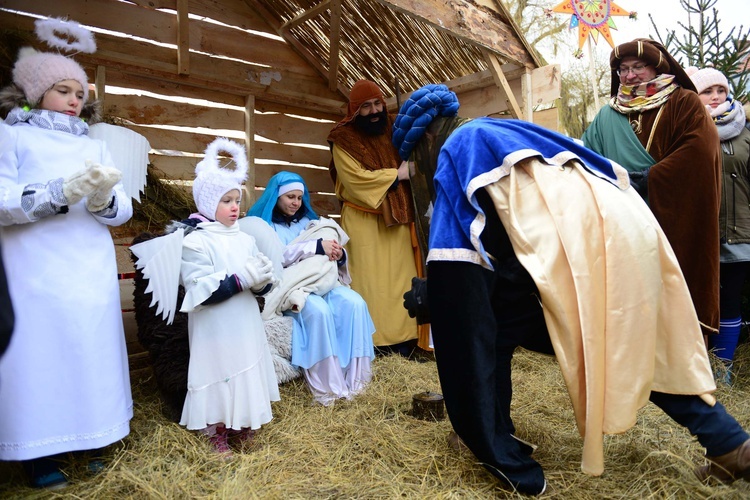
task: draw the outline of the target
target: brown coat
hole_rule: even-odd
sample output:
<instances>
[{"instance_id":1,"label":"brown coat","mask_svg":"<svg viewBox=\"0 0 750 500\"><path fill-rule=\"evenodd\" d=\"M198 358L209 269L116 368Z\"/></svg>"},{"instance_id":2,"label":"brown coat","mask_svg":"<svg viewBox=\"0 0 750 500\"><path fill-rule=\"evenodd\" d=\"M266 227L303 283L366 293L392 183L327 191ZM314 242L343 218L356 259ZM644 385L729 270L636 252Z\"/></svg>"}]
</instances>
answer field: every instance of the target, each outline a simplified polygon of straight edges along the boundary
<instances>
[{"instance_id":1,"label":"brown coat","mask_svg":"<svg viewBox=\"0 0 750 500\"><path fill-rule=\"evenodd\" d=\"M663 229L676 255L688 285L704 334L717 332L719 323L719 229L718 225L721 187L721 154L718 133L696 93L680 88L667 101L658 121L649 152L656 162L651 168L648 177L648 197L650 208ZM642 131L637 138L646 148L659 108L643 112Z\"/></svg>"}]
</instances>

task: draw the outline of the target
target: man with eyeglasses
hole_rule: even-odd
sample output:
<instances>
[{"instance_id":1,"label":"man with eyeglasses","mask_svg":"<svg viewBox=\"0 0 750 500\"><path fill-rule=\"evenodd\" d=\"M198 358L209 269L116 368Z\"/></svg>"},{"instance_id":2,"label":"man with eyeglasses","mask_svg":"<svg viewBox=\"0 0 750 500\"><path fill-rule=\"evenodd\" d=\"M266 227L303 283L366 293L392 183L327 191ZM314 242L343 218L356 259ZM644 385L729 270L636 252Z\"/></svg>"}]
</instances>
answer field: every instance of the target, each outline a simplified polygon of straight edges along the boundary
<instances>
[{"instance_id":1,"label":"man with eyeglasses","mask_svg":"<svg viewBox=\"0 0 750 500\"><path fill-rule=\"evenodd\" d=\"M610 57L611 79L611 100L599 112L583 136L584 145L628 169L632 185L648 204L673 249L688 286L704 337L718 332L719 316L719 219L721 159L718 135L698 96L695 86L679 64L660 43L647 39L638 39L615 47ZM731 478L750 476L750 441L724 455L707 457L722 467L709 467L712 476L720 469L729 471ZM710 415L710 409L706 404L705 414Z\"/></svg>"},{"instance_id":2,"label":"man with eyeglasses","mask_svg":"<svg viewBox=\"0 0 750 500\"><path fill-rule=\"evenodd\" d=\"M702 105L693 83L676 60L657 42L647 39L638 39L615 47L610 57L612 99L599 112L583 136L584 145L627 168L632 185L646 201L663 229L675 253L688 285L704 336L718 332L719 316L719 262L718 227L721 163L718 135Z\"/></svg>"}]
</instances>

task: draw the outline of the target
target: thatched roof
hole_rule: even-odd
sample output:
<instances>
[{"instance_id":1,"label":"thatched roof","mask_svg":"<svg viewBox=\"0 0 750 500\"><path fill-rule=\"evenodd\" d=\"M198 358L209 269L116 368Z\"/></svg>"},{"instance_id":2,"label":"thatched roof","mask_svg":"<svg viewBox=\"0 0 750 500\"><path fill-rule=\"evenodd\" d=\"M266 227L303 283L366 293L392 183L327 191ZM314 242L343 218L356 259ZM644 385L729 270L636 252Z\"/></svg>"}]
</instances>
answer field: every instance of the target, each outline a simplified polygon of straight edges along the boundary
<instances>
[{"instance_id":1,"label":"thatched roof","mask_svg":"<svg viewBox=\"0 0 750 500\"><path fill-rule=\"evenodd\" d=\"M447 1L439 0L418 2L412 1L333 0L313 1L247 0L248 4L252 6L330 83L329 88L338 90L344 95L358 79L365 78L380 82L390 96L394 96L394 84L398 78L401 89L411 91L427 83L447 82L488 71L488 63L485 59L485 51L494 54L505 64L505 70L515 71L538 66L538 62L527 48L502 2Z\"/></svg>"}]
</instances>

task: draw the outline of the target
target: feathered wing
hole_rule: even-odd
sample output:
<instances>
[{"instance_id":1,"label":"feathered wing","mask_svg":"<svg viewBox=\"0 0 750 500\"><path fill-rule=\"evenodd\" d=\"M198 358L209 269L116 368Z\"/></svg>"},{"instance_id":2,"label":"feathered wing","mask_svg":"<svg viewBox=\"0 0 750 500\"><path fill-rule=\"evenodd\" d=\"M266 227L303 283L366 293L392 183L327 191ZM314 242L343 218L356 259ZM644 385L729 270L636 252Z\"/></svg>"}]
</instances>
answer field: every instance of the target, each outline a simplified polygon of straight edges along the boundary
<instances>
[{"instance_id":1,"label":"feathered wing","mask_svg":"<svg viewBox=\"0 0 750 500\"><path fill-rule=\"evenodd\" d=\"M130 247L130 249L137 258L136 268L141 269L145 278L150 281L144 293L152 293L151 307L158 303L156 314L162 314L162 318L167 320L168 325L172 323L177 309L177 301L182 253L182 246L184 235L184 228L179 228L170 234L142 242Z\"/></svg>"},{"instance_id":2,"label":"feathered wing","mask_svg":"<svg viewBox=\"0 0 750 500\"><path fill-rule=\"evenodd\" d=\"M143 136L127 128L104 123L97 123L89 127L89 137L102 140L106 144L116 168L122 173L122 183L127 195L140 202L140 192L143 192L146 184L149 159L148 155L151 147L147 139Z\"/></svg>"}]
</instances>

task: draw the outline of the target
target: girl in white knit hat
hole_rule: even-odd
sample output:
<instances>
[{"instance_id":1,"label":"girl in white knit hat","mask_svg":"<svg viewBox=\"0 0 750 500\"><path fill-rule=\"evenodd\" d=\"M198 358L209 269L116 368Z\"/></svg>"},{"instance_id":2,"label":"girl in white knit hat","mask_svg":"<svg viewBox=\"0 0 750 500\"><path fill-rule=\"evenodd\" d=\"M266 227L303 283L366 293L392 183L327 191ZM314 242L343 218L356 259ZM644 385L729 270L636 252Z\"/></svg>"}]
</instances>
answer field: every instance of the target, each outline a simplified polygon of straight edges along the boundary
<instances>
[{"instance_id":1,"label":"girl in white knit hat","mask_svg":"<svg viewBox=\"0 0 750 500\"><path fill-rule=\"evenodd\" d=\"M134 245L130 249L139 258L136 264L150 281L149 287L168 321L172 320L176 306L177 278L186 290L180 311L187 313L190 351L187 394L184 404L180 424L206 435L217 452L228 458L231 454L227 438L234 433L241 442L252 437L253 431L272 420L271 402L279 400L278 384L256 296L268 293L275 283L272 261L258 250L254 237L241 231L238 223L242 184L246 177L247 165L244 148L235 142L221 137L210 144L205 157L196 167L193 196L199 212L185 221L173 224L167 229L168 235ZM219 166L219 151L229 152L235 161L234 170Z\"/></svg>"},{"instance_id":2,"label":"girl in white knit hat","mask_svg":"<svg viewBox=\"0 0 750 500\"><path fill-rule=\"evenodd\" d=\"M720 210L720 326L718 335L709 336L709 346L719 358L724 361L728 369L723 380L732 383L732 363L742 324L741 309L742 290L750 267L750 167L748 163L750 155L750 131L745 128L746 118L743 106L730 95L728 81L725 75L713 68L698 69L691 66L687 71L695 85L700 98L717 127L722 151L722 194Z\"/></svg>"},{"instance_id":3,"label":"girl in white knit hat","mask_svg":"<svg viewBox=\"0 0 750 500\"><path fill-rule=\"evenodd\" d=\"M13 68L13 85L2 92L0 108L8 112L2 127L3 145L0 149L0 235L16 322L11 344L0 362L0 460L23 460L35 487L63 487L67 480L59 468L67 452L98 449L127 437L133 412L114 246L107 226L120 226L132 216L131 202L119 181L121 176L103 142L88 138L88 123L82 119L89 90L85 71L75 61L60 54L24 48ZM36 33L52 47L87 52L96 50L92 34L76 23L53 19L37 20ZM56 33L67 33L70 37L62 40Z\"/></svg>"}]
</instances>

